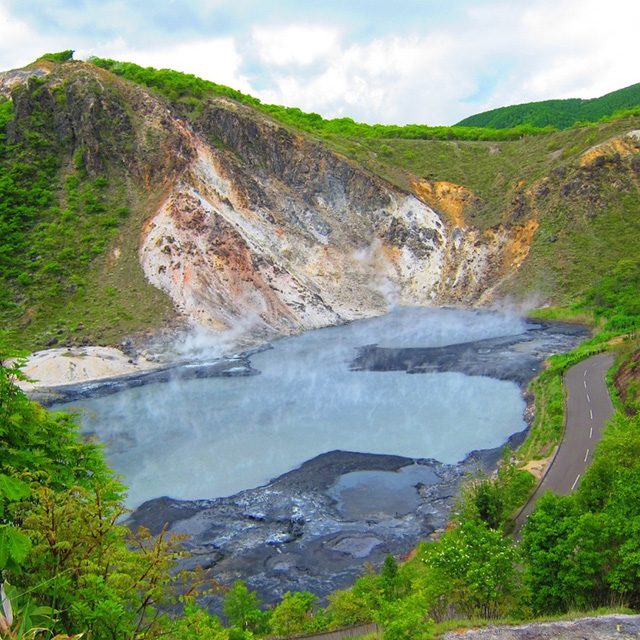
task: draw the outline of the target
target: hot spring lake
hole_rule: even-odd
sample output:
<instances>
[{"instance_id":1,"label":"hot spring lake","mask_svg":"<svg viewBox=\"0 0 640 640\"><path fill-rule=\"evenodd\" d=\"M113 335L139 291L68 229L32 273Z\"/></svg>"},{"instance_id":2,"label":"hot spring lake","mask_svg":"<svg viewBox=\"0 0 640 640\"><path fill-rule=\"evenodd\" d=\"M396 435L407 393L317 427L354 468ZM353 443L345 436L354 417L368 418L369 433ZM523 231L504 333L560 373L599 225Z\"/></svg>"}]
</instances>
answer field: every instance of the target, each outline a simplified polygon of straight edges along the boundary
<instances>
[{"instance_id":1,"label":"hot spring lake","mask_svg":"<svg viewBox=\"0 0 640 640\"><path fill-rule=\"evenodd\" d=\"M450 371L409 375L404 371L354 371L349 368L360 348L370 345L397 349L442 347L508 336L524 336L532 325L518 316L486 312L439 309L398 309L388 315L315 331L274 342L271 348L250 356L251 365L260 375L183 379L131 388L109 395L54 407L82 412L82 432L96 435L103 444L111 466L129 488L128 506L136 507L144 501L164 495L179 499L206 499L231 495L245 489L257 487L323 453L335 450L435 459L447 463L457 463L474 450L499 447L513 434L525 430L523 390L514 382Z\"/></svg>"}]
</instances>

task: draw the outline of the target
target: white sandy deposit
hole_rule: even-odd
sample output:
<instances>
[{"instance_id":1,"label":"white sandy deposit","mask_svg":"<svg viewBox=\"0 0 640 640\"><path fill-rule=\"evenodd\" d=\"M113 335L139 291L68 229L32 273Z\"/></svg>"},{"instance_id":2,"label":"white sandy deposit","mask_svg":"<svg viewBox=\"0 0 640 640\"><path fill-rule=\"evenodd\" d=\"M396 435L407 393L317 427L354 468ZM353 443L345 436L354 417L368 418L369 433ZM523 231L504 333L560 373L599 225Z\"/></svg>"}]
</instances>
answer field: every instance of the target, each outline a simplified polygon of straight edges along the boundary
<instances>
[{"instance_id":1,"label":"white sandy deposit","mask_svg":"<svg viewBox=\"0 0 640 640\"><path fill-rule=\"evenodd\" d=\"M89 347L57 348L35 352L28 357L23 371L33 382L19 382L24 391L47 388L124 375L151 369L159 365L142 357L133 358L114 348L109 347L87 346Z\"/></svg>"}]
</instances>

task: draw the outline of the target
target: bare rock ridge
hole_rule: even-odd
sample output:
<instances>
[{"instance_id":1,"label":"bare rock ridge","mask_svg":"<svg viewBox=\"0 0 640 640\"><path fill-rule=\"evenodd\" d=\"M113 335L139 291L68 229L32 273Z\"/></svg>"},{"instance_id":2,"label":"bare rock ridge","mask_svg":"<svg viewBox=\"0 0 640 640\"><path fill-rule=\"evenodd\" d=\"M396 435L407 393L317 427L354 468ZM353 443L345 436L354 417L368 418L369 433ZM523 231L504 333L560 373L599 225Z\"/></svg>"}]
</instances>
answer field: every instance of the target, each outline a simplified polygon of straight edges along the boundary
<instances>
[{"instance_id":1,"label":"bare rock ridge","mask_svg":"<svg viewBox=\"0 0 640 640\"><path fill-rule=\"evenodd\" d=\"M20 122L36 109L52 114L60 144L81 159L89 175L115 172L140 192L139 209L147 214L142 222L138 257L147 279L171 298L177 310L197 323L218 330L241 327L240 333L262 336L284 335L381 313L391 304L414 305L478 302L483 291L485 298L509 269L500 270L510 233L504 230L482 235L441 215L414 194L404 192L308 136L301 136L246 106L225 98L208 99L195 125L182 116L175 107L153 92L86 63L72 62L57 66L42 60L31 68L35 81L24 71L1 74L0 93L12 96L16 116L8 133L13 140L20 138ZM37 92L25 90L29 82L43 83ZM507 267L519 266L513 259Z\"/></svg>"},{"instance_id":2,"label":"bare rock ridge","mask_svg":"<svg viewBox=\"0 0 640 640\"><path fill-rule=\"evenodd\" d=\"M517 626L495 626L491 625L483 629L471 630L464 632L452 631L445 634L445 640L452 640L456 638L466 640L609 640L637 638L640 633L640 616L618 614L595 617L591 617L568 621L559 621L544 623L535 623Z\"/></svg>"}]
</instances>

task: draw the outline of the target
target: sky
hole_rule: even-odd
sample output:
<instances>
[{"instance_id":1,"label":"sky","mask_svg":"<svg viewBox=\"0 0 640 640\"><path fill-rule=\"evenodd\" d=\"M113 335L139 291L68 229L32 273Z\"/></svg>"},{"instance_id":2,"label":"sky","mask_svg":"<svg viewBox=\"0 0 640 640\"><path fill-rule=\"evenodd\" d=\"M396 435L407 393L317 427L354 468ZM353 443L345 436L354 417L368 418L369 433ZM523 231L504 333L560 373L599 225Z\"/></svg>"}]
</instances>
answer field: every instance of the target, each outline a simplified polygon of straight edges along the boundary
<instances>
[{"instance_id":1,"label":"sky","mask_svg":"<svg viewBox=\"0 0 640 640\"><path fill-rule=\"evenodd\" d=\"M86 59L92 55L191 73L255 96L265 102L297 107L330 118L346 116L367 123L451 125L467 116L501 106L555 98L592 98L640 82L637 52L640 0L128 0L0 0L0 71L24 66L44 53L73 49L75 59Z\"/></svg>"}]
</instances>

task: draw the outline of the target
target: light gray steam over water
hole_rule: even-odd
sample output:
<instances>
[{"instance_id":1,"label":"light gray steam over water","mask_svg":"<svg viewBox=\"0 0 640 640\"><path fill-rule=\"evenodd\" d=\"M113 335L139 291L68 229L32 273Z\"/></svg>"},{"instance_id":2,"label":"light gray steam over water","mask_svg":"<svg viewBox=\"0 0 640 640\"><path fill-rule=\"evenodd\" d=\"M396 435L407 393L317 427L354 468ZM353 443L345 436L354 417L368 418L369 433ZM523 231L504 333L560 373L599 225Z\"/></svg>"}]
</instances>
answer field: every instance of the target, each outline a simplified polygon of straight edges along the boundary
<instances>
[{"instance_id":1,"label":"light gray steam over water","mask_svg":"<svg viewBox=\"0 0 640 640\"><path fill-rule=\"evenodd\" d=\"M527 328L518 316L448 310L401 309L383 317L320 330L276 342L274 348L252 356L251 363L262 375L244 377L181 380L129 389L113 395L81 401L83 431L94 433L104 442L109 462L129 487L129 507L162 495L183 499L215 498L258 486L324 452L338 449L357 452L395 454L415 458L432 458L454 464L473 450L500 446L509 436L525 428L523 399L516 383L455 373L408 375L404 372L355 372L348 369L358 347L374 343L386 347L433 347L521 333Z\"/></svg>"}]
</instances>

